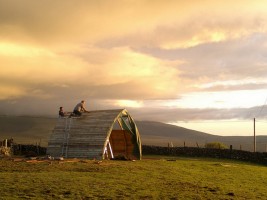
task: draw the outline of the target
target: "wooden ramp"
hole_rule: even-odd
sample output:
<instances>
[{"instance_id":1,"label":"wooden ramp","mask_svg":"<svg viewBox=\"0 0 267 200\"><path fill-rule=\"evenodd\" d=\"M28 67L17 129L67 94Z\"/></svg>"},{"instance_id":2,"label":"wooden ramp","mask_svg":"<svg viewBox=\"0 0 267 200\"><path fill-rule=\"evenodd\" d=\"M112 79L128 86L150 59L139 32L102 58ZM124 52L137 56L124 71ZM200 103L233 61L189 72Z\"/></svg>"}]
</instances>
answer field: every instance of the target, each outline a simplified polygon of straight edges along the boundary
<instances>
[{"instance_id":1,"label":"wooden ramp","mask_svg":"<svg viewBox=\"0 0 267 200\"><path fill-rule=\"evenodd\" d=\"M48 143L47 154L54 157L77 158L100 159L114 159L118 158L133 159L141 159L142 155L141 142L140 135L136 125L132 117L131 117L126 109L118 109L116 110L107 110L91 111L88 113L83 113L82 117L59 118L57 123L51 135Z\"/></svg>"}]
</instances>

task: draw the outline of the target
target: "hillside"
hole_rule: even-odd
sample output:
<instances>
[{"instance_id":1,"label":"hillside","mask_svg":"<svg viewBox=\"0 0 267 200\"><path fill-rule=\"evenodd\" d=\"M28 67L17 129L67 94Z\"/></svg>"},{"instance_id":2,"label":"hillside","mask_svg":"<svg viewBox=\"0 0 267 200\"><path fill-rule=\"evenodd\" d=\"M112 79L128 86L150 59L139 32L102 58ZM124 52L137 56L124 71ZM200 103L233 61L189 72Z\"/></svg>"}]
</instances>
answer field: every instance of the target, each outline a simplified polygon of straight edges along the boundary
<instances>
[{"instance_id":1,"label":"hillside","mask_svg":"<svg viewBox=\"0 0 267 200\"><path fill-rule=\"evenodd\" d=\"M240 149L249 151L253 151L253 145L254 141L253 136L220 136L208 134L206 133L180 127L173 125L157 122L141 121L137 121L137 124L141 134L142 134L142 140L143 144L166 146L171 142L172 142L174 146L184 146L196 147L197 145L200 147L204 147L205 144L209 142L221 142L229 146L232 145L234 149ZM265 152L267 143L267 136L257 136L257 151Z\"/></svg>"},{"instance_id":2,"label":"hillside","mask_svg":"<svg viewBox=\"0 0 267 200\"><path fill-rule=\"evenodd\" d=\"M4 139L5 138L14 138L16 142L26 144L28 143L33 144L41 142L41 145L46 146L48 141L49 135L52 131L58 119L50 117L22 116L0 116L0 140Z\"/></svg>"},{"instance_id":3,"label":"hillside","mask_svg":"<svg viewBox=\"0 0 267 200\"><path fill-rule=\"evenodd\" d=\"M243 136L218 136L205 133L172 125L162 123L158 122L144 121L137 121L136 123L141 134L142 144L152 145L167 146L171 141L174 146L188 146L195 147L197 146L202 147L208 142L212 142L216 141L226 143L228 146L233 145L233 149L240 149L240 145L243 150L253 151L253 137ZM0 140L13 137L17 143L28 143L33 144L41 142L41 146L46 146L50 135L58 119L54 117L40 117L18 116L0 116ZM266 151L267 136L257 136L257 151Z\"/></svg>"}]
</instances>

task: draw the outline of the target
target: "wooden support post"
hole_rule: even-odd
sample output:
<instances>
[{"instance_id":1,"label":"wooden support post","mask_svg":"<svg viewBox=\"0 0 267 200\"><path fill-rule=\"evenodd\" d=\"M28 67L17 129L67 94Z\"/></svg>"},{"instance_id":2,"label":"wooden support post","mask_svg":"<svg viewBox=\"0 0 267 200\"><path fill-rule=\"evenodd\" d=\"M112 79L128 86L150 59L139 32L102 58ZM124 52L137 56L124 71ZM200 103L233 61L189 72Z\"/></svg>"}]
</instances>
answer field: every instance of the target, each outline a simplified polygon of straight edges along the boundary
<instances>
[{"instance_id":1,"label":"wooden support post","mask_svg":"<svg viewBox=\"0 0 267 200\"><path fill-rule=\"evenodd\" d=\"M117 122L119 125L121 129L122 131L123 129L123 127L120 120L118 118Z\"/></svg>"},{"instance_id":2,"label":"wooden support post","mask_svg":"<svg viewBox=\"0 0 267 200\"><path fill-rule=\"evenodd\" d=\"M170 142L170 147L173 148L173 144L174 143Z\"/></svg>"},{"instance_id":3,"label":"wooden support post","mask_svg":"<svg viewBox=\"0 0 267 200\"><path fill-rule=\"evenodd\" d=\"M112 148L110 142L108 142L109 150L110 148L111 158L114 158L114 156Z\"/></svg>"},{"instance_id":4,"label":"wooden support post","mask_svg":"<svg viewBox=\"0 0 267 200\"><path fill-rule=\"evenodd\" d=\"M108 153L107 146L105 146L104 150L104 154L103 152L104 156L107 156L105 157L107 160L108 156ZM108 145L108 144L107 143L107 145Z\"/></svg>"}]
</instances>

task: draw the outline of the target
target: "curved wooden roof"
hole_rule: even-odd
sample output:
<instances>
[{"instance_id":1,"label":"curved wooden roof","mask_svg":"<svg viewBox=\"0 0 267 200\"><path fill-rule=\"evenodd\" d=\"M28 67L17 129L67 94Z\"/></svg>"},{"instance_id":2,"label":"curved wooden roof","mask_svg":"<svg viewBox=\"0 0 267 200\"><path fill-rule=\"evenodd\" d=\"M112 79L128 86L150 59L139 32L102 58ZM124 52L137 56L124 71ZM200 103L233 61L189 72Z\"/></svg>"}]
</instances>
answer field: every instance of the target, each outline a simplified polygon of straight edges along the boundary
<instances>
[{"instance_id":1,"label":"curved wooden roof","mask_svg":"<svg viewBox=\"0 0 267 200\"><path fill-rule=\"evenodd\" d=\"M136 125L134 121L126 109L119 109L115 110L105 110L91 111L88 113L83 113L82 117L59 118L52 134L51 135L48 143L47 154L56 157L62 156L68 158L83 158L98 159L113 158L122 154L124 156L129 158L140 159L142 154L140 135Z\"/></svg>"}]
</instances>

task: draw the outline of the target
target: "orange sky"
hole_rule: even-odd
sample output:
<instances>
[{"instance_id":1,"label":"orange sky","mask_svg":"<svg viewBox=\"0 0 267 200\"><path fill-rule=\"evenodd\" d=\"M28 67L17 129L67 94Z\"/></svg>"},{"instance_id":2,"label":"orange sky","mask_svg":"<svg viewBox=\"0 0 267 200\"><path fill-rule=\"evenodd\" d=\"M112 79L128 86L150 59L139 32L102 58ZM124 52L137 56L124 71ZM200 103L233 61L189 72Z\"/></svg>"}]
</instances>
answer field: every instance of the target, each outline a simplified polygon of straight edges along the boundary
<instances>
[{"instance_id":1,"label":"orange sky","mask_svg":"<svg viewBox=\"0 0 267 200\"><path fill-rule=\"evenodd\" d=\"M89 109L109 109L121 107L128 109L136 120L153 120L172 123L192 122L189 128L199 128L204 131L215 134L231 134L223 132L224 122L219 123L217 128L207 122L217 120L251 121L253 116L265 120L267 110L262 108L267 96L267 12L266 1L241 0L232 2L228 1L202 1L156 0L132 1L128 0L118 1L86 1L54 0L42 1L0 0L0 61L1 65L0 76L0 114L11 115L56 115L59 105L70 111L74 105L82 99L86 100ZM194 122L206 123L205 127L196 126ZM246 130L242 134L250 134L251 130ZM238 132L238 126L232 129Z\"/></svg>"}]
</instances>

